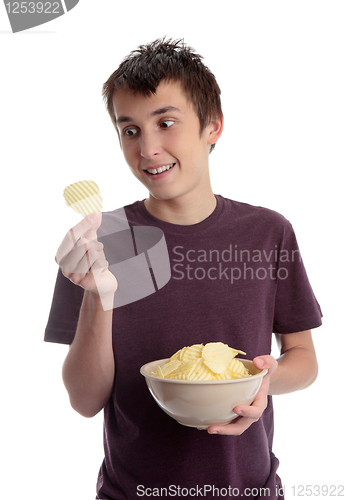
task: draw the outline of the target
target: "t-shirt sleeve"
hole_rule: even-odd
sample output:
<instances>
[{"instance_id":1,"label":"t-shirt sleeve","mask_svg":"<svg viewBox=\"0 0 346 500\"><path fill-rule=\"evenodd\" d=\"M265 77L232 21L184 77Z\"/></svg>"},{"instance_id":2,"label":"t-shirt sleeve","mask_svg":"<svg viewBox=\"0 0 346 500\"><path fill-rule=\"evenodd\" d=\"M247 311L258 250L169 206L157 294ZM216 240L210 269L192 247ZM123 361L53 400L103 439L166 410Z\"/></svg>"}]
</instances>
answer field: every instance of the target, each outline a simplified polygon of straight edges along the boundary
<instances>
[{"instance_id":1,"label":"t-shirt sleeve","mask_svg":"<svg viewBox=\"0 0 346 500\"><path fill-rule=\"evenodd\" d=\"M294 231L289 223L285 228L283 239L278 254L277 279L277 289L276 293L273 330L274 333L291 333L308 330L318 327L322 324L322 314L320 306L316 299L312 289L303 263Z\"/></svg>"},{"instance_id":2,"label":"t-shirt sleeve","mask_svg":"<svg viewBox=\"0 0 346 500\"><path fill-rule=\"evenodd\" d=\"M66 278L59 269L55 285L51 307L45 332L44 339L47 342L66 344L71 344L74 338L78 321L80 309L84 293L83 289Z\"/></svg>"}]
</instances>

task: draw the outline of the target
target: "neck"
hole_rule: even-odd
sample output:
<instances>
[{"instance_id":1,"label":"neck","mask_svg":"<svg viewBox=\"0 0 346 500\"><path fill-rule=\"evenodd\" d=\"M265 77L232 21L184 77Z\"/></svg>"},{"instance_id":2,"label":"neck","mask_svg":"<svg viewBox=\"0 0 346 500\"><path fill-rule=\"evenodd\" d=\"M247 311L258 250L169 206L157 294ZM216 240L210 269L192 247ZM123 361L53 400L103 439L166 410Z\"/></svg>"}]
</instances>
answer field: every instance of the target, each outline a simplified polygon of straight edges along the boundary
<instances>
[{"instance_id":1,"label":"neck","mask_svg":"<svg viewBox=\"0 0 346 500\"><path fill-rule=\"evenodd\" d=\"M211 189L206 196L193 197L189 196L166 200L159 200L155 198L150 194L144 203L146 208L150 214L159 219L173 224L184 225L190 225L198 223L207 218L214 210L217 204L216 199Z\"/></svg>"}]
</instances>

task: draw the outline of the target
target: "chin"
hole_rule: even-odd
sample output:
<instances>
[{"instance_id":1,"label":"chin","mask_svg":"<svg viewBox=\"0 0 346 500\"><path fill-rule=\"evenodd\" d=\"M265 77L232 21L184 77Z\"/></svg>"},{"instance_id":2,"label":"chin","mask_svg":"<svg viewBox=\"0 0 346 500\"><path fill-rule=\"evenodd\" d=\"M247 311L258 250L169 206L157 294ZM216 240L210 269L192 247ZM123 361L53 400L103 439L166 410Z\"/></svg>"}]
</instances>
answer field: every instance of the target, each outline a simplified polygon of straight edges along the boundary
<instances>
[{"instance_id":1,"label":"chin","mask_svg":"<svg viewBox=\"0 0 346 500\"><path fill-rule=\"evenodd\" d=\"M156 200L161 201L168 201L173 199L177 197L168 194L164 194L160 193L161 194L150 192L149 191L150 196Z\"/></svg>"}]
</instances>

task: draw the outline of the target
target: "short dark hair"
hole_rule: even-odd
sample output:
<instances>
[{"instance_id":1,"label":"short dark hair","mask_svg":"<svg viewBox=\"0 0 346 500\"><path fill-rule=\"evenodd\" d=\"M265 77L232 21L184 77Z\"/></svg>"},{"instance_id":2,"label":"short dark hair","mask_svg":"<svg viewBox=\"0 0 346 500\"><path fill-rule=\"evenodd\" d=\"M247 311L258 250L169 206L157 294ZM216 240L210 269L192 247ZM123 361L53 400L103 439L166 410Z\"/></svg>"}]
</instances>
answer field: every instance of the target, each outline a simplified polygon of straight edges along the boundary
<instances>
[{"instance_id":1,"label":"short dark hair","mask_svg":"<svg viewBox=\"0 0 346 500\"><path fill-rule=\"evenodd\" d=\"M221 92L214 75L202 62L202 57L184 43L183 39L174 40L162 38L141 46L129 54L103 85L102 95L113 123L116 129L116 119L113 106L113 96L115 91L121 89L141 93L146 96L154 94L161 81L172 81L179 82L189 101L193 104L199 120L201 133L214 117L222 117L222 112L220 96ZM212 144L210 151L216 146Z\"/></svg>"}]
</instances>

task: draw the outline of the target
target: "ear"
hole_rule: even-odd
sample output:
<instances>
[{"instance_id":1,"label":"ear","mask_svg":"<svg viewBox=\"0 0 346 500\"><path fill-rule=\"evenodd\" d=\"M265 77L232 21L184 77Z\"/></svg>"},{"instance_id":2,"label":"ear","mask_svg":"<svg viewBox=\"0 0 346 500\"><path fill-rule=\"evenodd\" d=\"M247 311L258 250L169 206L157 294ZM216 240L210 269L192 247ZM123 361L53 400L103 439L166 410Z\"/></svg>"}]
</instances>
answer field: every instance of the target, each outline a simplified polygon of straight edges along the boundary
<instances>
[{"instance_id":1,"label":"ear","mask_svg":"<svg viewBox=\"0 0 346 500\"><path fill-rule=\"evenodd\" d=\"M220 137L222 133L224 124L224 119L222 114L220 115L214 116L207 128L208 128L208 144L212 145L216 143Z\"/></svg>"}]
</instances>

